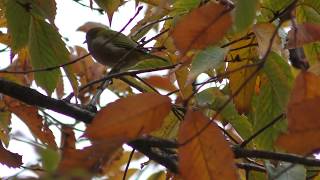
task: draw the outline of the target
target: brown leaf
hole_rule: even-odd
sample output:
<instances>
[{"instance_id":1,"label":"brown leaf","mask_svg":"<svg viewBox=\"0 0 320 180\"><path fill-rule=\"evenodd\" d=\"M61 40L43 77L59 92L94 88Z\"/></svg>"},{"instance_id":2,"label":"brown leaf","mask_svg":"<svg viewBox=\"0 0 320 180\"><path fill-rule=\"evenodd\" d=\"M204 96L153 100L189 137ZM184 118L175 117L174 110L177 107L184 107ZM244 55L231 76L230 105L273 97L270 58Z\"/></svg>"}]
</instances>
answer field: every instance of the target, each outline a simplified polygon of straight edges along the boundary
<instances>
[{"instance_id":1,"label":"brown leaf","mask_svg":"<svg viewBox=\"0 0 320 180\"><path fill-rule=\"evenodd\" d=\"M212 44L216 43L223 38L224 35L231 26L232 20L230 13L231 9L220 4L212 3L207 3L207 4L199 8L194 9L193 11L181 19L173 30L172 32L172 36L177 47L182 53L184 53L191 49L202 49Z\"/></svg>"},{"instance_id":2,"label":"brown leaf","mask_svg":"<svg viewBox=\"0 0 320 180\"><path fill-rule=\"evenodd\" d=\"M62 158L58 167L58 172L64 174L76 170L85 170L92 173L97 173L102 171L101 167L105 166L113 160L114 156L121 147L124 142L122 139L114 140L107 140L101 143L96 143L91 146L85 148L80 150L74 149L65 149L62 154Z\"/></svg>"},{"instance_id":3,"label":"brown leaf","mask_svg":"<svg viewBox=\"0 0 320 180\"><path fill-rule=\"evenodd\" d=\"M100 110L86 130L85 135L92 140L103 140L107 139L111 137L119 137L129 140L137 137L143 134L149 133L157 128L161 127L163 121L170 111L171 107L171 100L166 96L150 93L144 93L120 99L114 102L109 104L105 107Z\"/></svg>"},{"instance_id":4,"label":"brown leaf","mask_svg":"<svg viewBox=\"0 0 320 180\"><path fill-rule=\"evenodd\" d=\"M72 128L68 126L62 126L61 143L61 147L63 150L66 149L75 149L76 147L76 142L75 135Z\"/></svg>"},{"instance_id":5,"label":"brown leaf","mask_svg":"<svg viewBox=\"0 0 320 180\"><path fill-rule=\"evenodd\" d=\"M234 179L238 179L234 160L234 156L227 142L224 137L215 123L212 123L199 135L191 141L185 145L179 147L178 152L180 168L180 172L183 179L226 179L230 180ZM201 112L197 111L189 110L186 115L185 119L182 123L180 127L179 135L178 139L179 143L183 143L195 134L200 131L205 127L209 120Z\"/></svg>"},{"instance_id":6,"label":"brown leaf","mask_svg":"<svg viewBox=\"0 0 320 180\"><path fill-rule=\"evenodd\" d=\"M103 77L106 72L106 67L102 65L99 63L95 63L91 56L87 56L86 58L72 65L73 70L76 75L80 78L80 82L82 86L94 80L96 80ZM87 88L79 93L78 97L84 105L90 98L90 95L95 93L98 86L99 85L94 85ZM73 54L71 58L71 59L75 59L80 57L88 53L85 49L79 46L77 46L72 50L74 50Z\"/></svg>"},{"instance_id":7,"label":"brown leaf","mask_svg":"<svg viewBox=\"0 0 320 180\"><path fill-rule=\"evenodd\" d=\"M255 24L253 27L253 31L255 34L256 35L259 47L258 52L259 50L259 56L261 57L265 56L265 54L267 51L270 45L270 40L275 32L276 33L277 33L276 29L276 28L273 24L269 23L258 23L260 24ZM281 41L278 35L276 34L276 35L273 41L271 48L273 50L276 52L280 51L281 47Z\"/></svg>"},{"instance_id":8,"label":"brown leaf","mask_svg":"<svg viewBox=\"0 0 320 180\"><path fill-rule=\"evenodd\" d=\"M297 76L295 83L288 105L287 111L288 125L288 130L287 134L281 135L278 139L277 144L290 152L302 154L308 154L313 150L320 147L318 141L320 136L320 132L318 130L320 127L320 114L319 110L320 102L320 77L313 74L309 72L302 72Z\"/></svg>"},{"instance_id":9,"label":"brown leaf","mask_svg":"<svg viewBox=\"0 0 320 180\"><path fill-rule=\"evenodd\" d=\"M290 48L295 48L303 46L305 44L311 43L320 40L320 33L319 35L320 28L320 24L306 23L302 24L300 24L293 28L288 32L288 38L287 36L288 41L287 44L287 48L292 49Z\"/></svg>"},{"instance_id":10,"label":"brown leaf","mask_svg":"<svg viewBox=\"0 0 320 180\"><path fill-rule=\"evenodd\" d=\"M145 78L145 81L151 85L157 88L163 89L169 91L169 92L171 91L175 91L177 89L173 84L168 77L156 76L152 76Z\"/></svg>"},{"instance_id":11,"label":"brown leaf","mask_svg":"<svg viewBox=\"0 0 320 180\"><path fill-rule=\"evenodd\" d=\"M20 102L14 99L9 97L5 97L5 102L10 112L11 112L18 116L28 127L36 138L40 139L42 142L50 146L51 148L56 149L57 147L54 136L52 132L49 128L47 124L43 121L42 117L38 114L38 110L36 107L27 105Z\"/></svg>"},{"instance_id":12,"label":"brown leaf","mask_svg":"<svg viewBox=\"0 0 320 180\"><path fill-rule=\"evenodd\" d=\"M14 153L13 153L5 149L2 145L1 140L0 142L0 163L8 166L9 167L17 168L21 166L23 164L22 161L22 156L18 155L20 154Z\"/></svg>"}]
</instances>

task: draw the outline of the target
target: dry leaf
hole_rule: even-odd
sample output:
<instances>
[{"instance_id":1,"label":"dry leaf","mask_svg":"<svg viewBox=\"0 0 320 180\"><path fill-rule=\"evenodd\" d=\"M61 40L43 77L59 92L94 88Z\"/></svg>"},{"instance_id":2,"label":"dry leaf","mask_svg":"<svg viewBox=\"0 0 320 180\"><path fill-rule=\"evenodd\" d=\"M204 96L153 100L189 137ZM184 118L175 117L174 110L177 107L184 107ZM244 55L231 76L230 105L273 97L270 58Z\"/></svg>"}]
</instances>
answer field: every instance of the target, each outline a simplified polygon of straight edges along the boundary
<instances>
[{"instance_id":1,"label":"dry leaf","mask_svg":"<svg viewBox=\"0 0 320 180\"><path fill-rule=\"evenodd\" d=\"M122 139L113 139L111 140L105 141L101 143L96 143L91 146L85 148L80 150L72 149L65 149L62 153L62 159L58 167L58 172L64 174L72 171L81 169L89 172L94 173L102 172L102 167L113 161L114 156L121 147L124 142Z\"/></svg>"},{"instance_id":2,"label":"dry leaf","mask_svg":"<svg viewBox=\"0 0 320 180\"><path fill-rule=\"evenodd\" d=\"M309 72L302 72L297 76L295 83L288 106L287 110L288 126L288 133L280 136L278 139L277 144L281 147L285 149L290 152L302 154L307 154L316 149L320 147L318 141L320 137L320 132L318 131L320 127L320 111L318 110L320 105L320 77L313 74Z\"/></svg>"},{"instance_id":3,"label":"dry leaf","mask_svg":"<svg viewBox=\"0 0 320 180\"><path fill-rule=\"evenodd\" d=\"M171 109L171 101L169 97L151 93L144 93L120 99L114 102L109 104L105 107L100 110L86 130L85 135L86 136L95 141L98 140L105 140L111 137L119 137L129 140L137 137L143 134L149 133L154 130L161 127L163 120L167 116Z\"/></svg>"},{"instance_id":4,"label":"dry leaf","mask_svg":"<svg viewBox=\"0 0 320 180\"><path fill-rule=\"evenodd\" d=\"M319 35L320 28L320 24L304 23L305 24L300 24L293 28L288 32L288 38L287 36L288 41L286 47L287 48L289 49L294 48L301 47L305 44L311 43L320 40L320 33Z\"/></svg>"},{"instance_id":5,"label":"dry leaf","mask_svg":"<svg viewBox=\"0 0 320 180\"><path fill-rule=\"evenodd\" d=\"M177 89L173 84L168 77L156 76L151 76L144 79L144 80L152 86L158 88L166 90L170 92L171 91L175 91Z\"/></svg>"},{"instance_id":6,"label":"dry leaf","mask_svg":"<svg viewBox=\"0 0 320 180\"><path fill-rule=\"evenodd\" d=\"M2 146L2 142L0 140L0 163L8 166L9 167L17 168L21 166L23 164L22 161L22 156L18 155L20 154L14 153L13 153L7 150Z\"/></svg>"},{"instance_id":7,"label":"dry leaf","mask_svg":"<svg viewBox=\"0 0 320 180\"><path fill-rule=\"evenodd\" d=\"M259 55L260 57L264 57L270 45L270 40L274 33L276 33L276 35L274 39L272 44L271 49L276 52L279 52L281 48L281 41L278 35L277 34L276 28L273 24L269 23L261 23L259 24L255 24L253 27L253 31L255 34L256 35L259 47L258 52L259 50Z\"/></svg>"},{"instance_id":8,"label":"dry leaf","mask_svg":"<svg viewBox=\"0 0 320 180\"><path fill-rule=\"evenodd\" d=\"M212 44L216 43L223 38L224 35L231 26L232 20L230 13L231 9L227 7L220 4L212 3L208 3L200 8L195 9L190 13L181 19L173 30L172 34L175 44L180 51L184 53L192 49L202 49Z\"/></svg>"},{"instance_id":9,"label":"dry leaf","mask_svg":"<svg viewBox=\"0 0 320 180\"><path fill-rule=\"evenodd\" d=\"M68 126L62 126L61 143L61 147L63 150L66 149L75 149L76 147L76 143L75 134L72 127Z\"/></svg>"},{"instance_id":10,"label":"dry leaf","mask_svg":"<svg viewBox=\"0 0 320 180\"><path fill-rule=\"evenodd\" d=\"M6 96L4 100L10 112L11 112L18 116L28 127L35 137L39 139L44 143L50 146L51 148L56 149L57 147L55 140L55 138L52 132L42 118L38 113L38 109L36 107L27 105L20 102L14 99Z\"/></svg>"},{"instance_id":11,"label":"dry leaf","mask_svg":"<svg viewBox=\"0 0 320 180\"><path fill-rule=\"evenodd\" d=\"M95 63L91 56L87 56L82 60L72 65L73 70L76 75L80 78L80 82L82 86L90 82L101 78L105 75L106 71L106 67L102 65L99 63ZM82 104L86 104L89 101L90 95L95 93L98 86L99 85L94 85L87 88L79 93L78 97L82 103ZM86 54L88 54L87 50L79 46L77 46L72 50L74 50L73 54L71 58L71 59L75 59L80 57Z\"/></svg>"},{"instance_id":12,"label":"dry leaf","mask_svg":"<svg viewBox=\"0 0 320 180\"><path fill-rule=\"evenodd\" d=\"M232 151L224 137L215 123L212 123L200 134L191 141L185 145L179 147L178 152L180 168L179 170L183 179L191 179L189 180L198 179L226 179L230 180L234 179L238 179L237 172ZM195 134L202 130L208 123L209 119L204 116L201 112L189 110L186 115L185 119L182 123L180 127L179 135L178 139L179 143L183 143Z\"/></svg>"}]
</instances>

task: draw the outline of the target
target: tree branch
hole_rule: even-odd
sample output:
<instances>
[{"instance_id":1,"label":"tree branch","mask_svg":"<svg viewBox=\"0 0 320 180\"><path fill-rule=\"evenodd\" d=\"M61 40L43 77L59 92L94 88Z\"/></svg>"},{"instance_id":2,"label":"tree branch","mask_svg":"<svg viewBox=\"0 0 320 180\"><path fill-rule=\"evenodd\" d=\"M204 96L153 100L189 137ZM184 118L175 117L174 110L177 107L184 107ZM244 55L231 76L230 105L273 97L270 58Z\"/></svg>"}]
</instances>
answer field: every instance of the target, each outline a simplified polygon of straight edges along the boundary
<instances>
[{"instance_id":1,"label":"tree branch","mask_svg":"<svg viewBox=\"0 0 320 180\"><path fill-rule=\"evenodd\" d=\"M44 95L35 90L28 87L23 86L16 83L12 82L2 79L0 79L0 93L2 93L6 95L14 98L27 104L37 106L44 108L49 109L54 111L65 115L76 119L77 120L87 123L91 122L92 118L96 115L95 114L89 111L74 104L66 102L62 100L58 100Z\"/></svg>"}]
</instances>

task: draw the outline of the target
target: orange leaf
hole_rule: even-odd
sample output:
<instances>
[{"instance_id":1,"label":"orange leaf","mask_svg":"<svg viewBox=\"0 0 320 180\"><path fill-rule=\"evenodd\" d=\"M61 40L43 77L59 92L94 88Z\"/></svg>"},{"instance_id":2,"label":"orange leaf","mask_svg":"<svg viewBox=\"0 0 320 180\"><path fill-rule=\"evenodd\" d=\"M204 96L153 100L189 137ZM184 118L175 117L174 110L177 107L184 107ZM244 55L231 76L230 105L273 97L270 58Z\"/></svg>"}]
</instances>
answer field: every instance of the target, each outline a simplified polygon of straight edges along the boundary
<instances>
[{"instance_id":1,"label":"orange leaf","mask_svg":"<svg viewBox=\"0 0 320 180\"><path fill-rule=\"evenodd\" d=\"M232 20L230 13L229 13L231 9L227 7L220 4L212 3L208 3L200 8L195 9L189 14L184 17L176 26L173 30L172 34L175 44L180 51L184 53L191 49L202 49L221 40L226 32L231 26Z\"/></svg>"},{"instance_id":2,"label":"orange leaf","mask_svg":"<svg viewBox=\"0 0 320 180\"><path fill-rule=\"evenodd\" d=\"M154 130L161 127L163 121L170 111L171 107L171 100L166 96L150 93L144 93L120 99L112 103L101 109L86 130L85 135L91 139L96 140L103 140L107 139L111 137L120 137L129 140L137 137L143 134L149 133Z\"/></svg>"},{"instance_id":3,"label":"orange leaf","mask_svg":"<svg viewBox=\"0 0 320 180\"><path fill-rule=\"evenodd\" d=\"M302 154L308 154L313 150L320 147L318 141L320 137L320 133L318 130L320 127L320 114L319 110L320 102L320 77L317 76L309 72L301 72L297 77L295 83L288 106L287 110L288 124L288 133L280 136L277 142L279 146L284 148L290 152Z\"/></svg>"},{"instance_id":4,"label":"orange leaf","mask_svg":"<svg viewBox=\"0 0 320 180\"><path fill-rule=\"evenodd\" d=\"M291 132L282 135L277 139L276 144L291 153L299 154L304 155L309 154L314 150L320 147L319 143L320 135L319 129L315 129L317 130L312 130L297 132Z\"/></svg>"},{"instance_id":5,"label":"orange leaf","mask_svg":"<svg viewBox=\"0 0 320 180\"><path fill-rule=\"evenodd\" d=\"M179 158L180 170L181 176L185 179L226 179L230 180L234 179L238 179L234 158L232 151L224 137L215 123L212 123L199 135L191 141L185 145L179 147L178 154ZM183 143L195 134L200 131L205 127L209 120L201 112L189 110L186 115L185 119L182 123L180 128L179 135L178 139L179 143Z\"/></svg>"},{"instance_id":6,"label":"orange leaf","mask_svg":"<svg viewBox=\"0 0 320 180\"><path fill-rule=\"evenodd\" d=\"M49 128L47 124L43 121L42 117L38 114L38 110L37 108L33 106L29 106L18 101L12 98L6 97L5 102L10 112L11 112L18 116L28 127L36 138L40 139L42 142L48 145L52 148L56 149L57 147L54 136L52 132Z\"/></svg>"},{"instance_id":7,"label":"orange leaf","mask_svg":"<svg viewBox=\"0 0 320 180\"><path fill-rule=\"evenodd\" d=\"M66 173L72 171L82 169L82 170L86 170L89 172L96 173L102 171L100 168L104 166L112 161L114 156L122 145L124 141L120 139L118 140L112 140L106 141L102 143L97 143L85 148L81 150L73 149L65 149L62 154L62 159L58 167L58 172L62 173Z\"/></svg>"},{"instance_id":8,"label":"orange leaf","mask_svg":"<svg viewBox=\"0 0 320 180\"><path fill-rule=\"evenodd\" d=\"M20 154L14 153L13 153L5 149L2 145L1 140L0 143L0 163L3 164L7 165L9 167L17 168L21 166L23 164L22 161L22 156L18 155Z\"/></svg>"},{"instance_id":9,"label":"orange leaf","mask_svg":"<svg viewBox=\"0 0 320 180\"><path fill-rule=\"evenodd\" d=\"M175 91L177 88L173 85L168 77L155 76L151 76L145 79L145 81L151 85L155 87L156 87L169 91Z\"/></svg>"},{"instance_id":10,"label":"orange leaf","mask_svg":"<svg viewBox=\"0 0 320 180\"><path fill-rule=\"evenodd\" d=\"M292 49L290 48L295 48L300 47L305 44L310 43L317 41L319 41L320 39L319 30L320 32L320 24L304 23L305 24L300 24L295 28L290 30L288 34L288 37L287 48Z\"/></svg>"}]
</instances>

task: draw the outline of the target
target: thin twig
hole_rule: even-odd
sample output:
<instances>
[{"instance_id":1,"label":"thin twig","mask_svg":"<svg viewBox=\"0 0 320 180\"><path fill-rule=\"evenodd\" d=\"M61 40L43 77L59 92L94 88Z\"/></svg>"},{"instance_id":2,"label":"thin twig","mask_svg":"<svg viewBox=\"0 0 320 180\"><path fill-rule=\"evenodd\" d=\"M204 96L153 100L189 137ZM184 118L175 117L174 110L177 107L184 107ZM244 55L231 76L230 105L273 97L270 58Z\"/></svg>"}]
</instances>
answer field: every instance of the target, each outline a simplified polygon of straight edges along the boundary
<instances>
[{"instance_id":1,"label":"thin twig","mask_svg":"<svg viewBox=\"0 0 320 180\"><path fill-rule=\"evenodd\" d=\"M75 2L80 5L84 7L90 8L90 9L98 11L100 14L104 14L103 13L104 10L100 8L94 8L80 2L80 0L72 0Z\"/></svg>"},{"instance_id":2,"label":"thin twig","mask_svg":"<svg viewBox=\"0 0 320 180\"><path fill-rule=\"evenodd\" d=\"M130 154L129 157L126 167L124 173L122 180L125 180L126 178L126 177L129 167L131 161L135 151L135 149L133 149Z\"/></svg>"},{"instance_id":3,"label":"thin twig","mask_svg":"<svg viewBox=\"0 0 320 180\"><path fill-rule=\"evenodd\" d=\"M280 22L273 33L270 39L267 50L264 55L261 59L261 63L253 73L247 78L245 80L233 94L231 94L231 95L217 110L214 116L197 132L191 136L183 142L179 144L179 146L183 146L187 144L202 133L208 128L210 124L214 122L214 121L220 113L234 98L235 97L238 95L243 88L262 68L271 50L272 45L278 31L282 23L283 22ZM189 96L188 100L190 98Z\"/></svg>"},{"instance_id":4,"label":"thin twig","mask_svg":"<svg viewBox=\"0 0 320 180\"><path fill-rule=\"evenodd\" d=\"M151 85L143 79L141 78L136 74L132 76L139 80L151 89L158 94L161 94L157 91L159 90L157 90Z\"/></svg>"},{"instance_id":5,"label":"thin twig","mask_svg":"<svg viewBox=\"0 0 320 180\"><path fill-rule=\"evenodd\" d=\"M85 58L91 54L88 54L90 53L86 54L69 62L54 66L50 67L36 69L25 71L12 71L4 70L0 70L0 73L15 74L27 74L37 72L50 71L63 67L73 64Z\"/></svg>"},{"instance_id":6,"label":"thin twig","mask_svg":"<svg viewBox=\"0 0 320 180\"><path fill-rule=\"evenodd\" d=\"M267 129L273 125L285 116L283 113L279 115L266 125L260 129L252 135L247 139L241 143L240 147L242 147L242 148L246 146L249 143L255 138Z\"/></svg>"}]
</instances>

